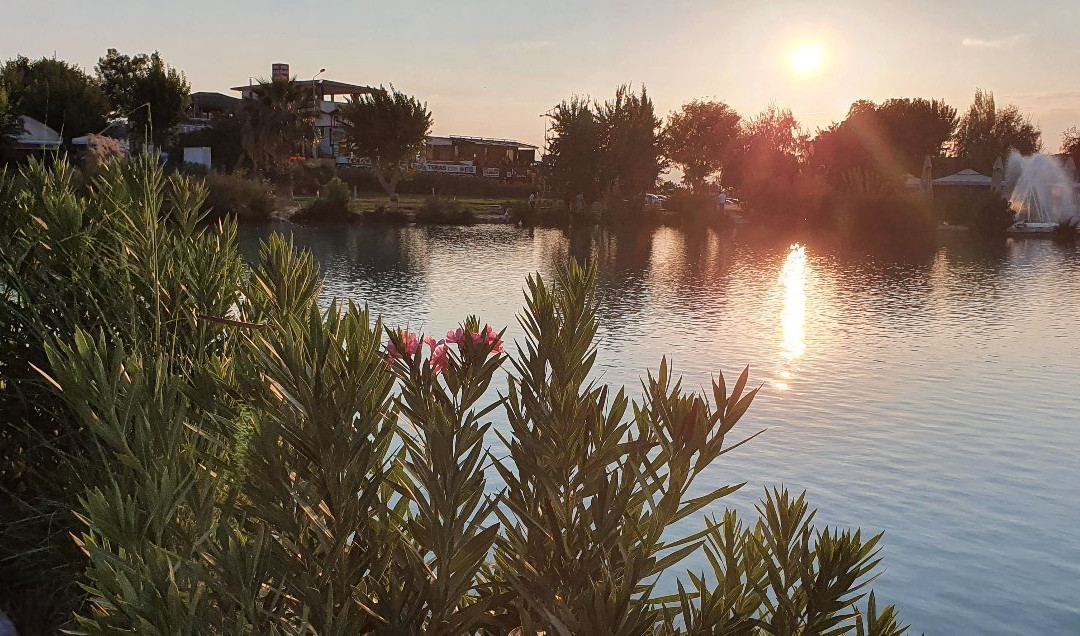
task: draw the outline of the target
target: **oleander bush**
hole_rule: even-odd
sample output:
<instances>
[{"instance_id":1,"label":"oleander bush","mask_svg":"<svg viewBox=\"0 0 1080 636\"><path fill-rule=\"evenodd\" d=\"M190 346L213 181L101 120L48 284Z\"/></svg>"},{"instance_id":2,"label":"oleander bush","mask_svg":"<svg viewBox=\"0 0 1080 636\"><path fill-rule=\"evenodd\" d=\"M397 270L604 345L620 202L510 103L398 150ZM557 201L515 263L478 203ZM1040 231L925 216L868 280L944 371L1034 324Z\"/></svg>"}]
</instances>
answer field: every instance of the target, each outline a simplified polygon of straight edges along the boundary
<instances>
[{"instance_id":1,"label":"oleander bush","mask_svg":"<svg viewBox=\"0 0 1080 636\"><path fill-rule=\"evenodd\" d=\"M552 281L529 277L517 346L504 351L503 333L473 316L439 339L388 326L351 301L320 305L321 279L312 257L276 235L262 245L258 263L247 267L237 254L235 222L200 223L204 186L183 176L165 177L152 159L108 163L83 195L72 190L70 166L31 164L18 174L0 174L0 287L3 471L0 475L0 606L23 633L142 634L902 634L893 606L879 607L866 587L878 570L880 537L816 526L804 497L770 489L749 522L718 506L739 484L703 491L697 477L737 445L728 438L755 398L745 370L731 388L719 374L707 396L686 390L665 362L643 379L640 399L596 379L596 271L570 263ZM693 554L704 564L662 589L657 580ZM705 517L699 531L681 536L675 529L694 517ZM507 452L497 457L488 448L497 437ZM492 427L495 412L505 415L505 428Z\"/></svg>"}]
</instances>

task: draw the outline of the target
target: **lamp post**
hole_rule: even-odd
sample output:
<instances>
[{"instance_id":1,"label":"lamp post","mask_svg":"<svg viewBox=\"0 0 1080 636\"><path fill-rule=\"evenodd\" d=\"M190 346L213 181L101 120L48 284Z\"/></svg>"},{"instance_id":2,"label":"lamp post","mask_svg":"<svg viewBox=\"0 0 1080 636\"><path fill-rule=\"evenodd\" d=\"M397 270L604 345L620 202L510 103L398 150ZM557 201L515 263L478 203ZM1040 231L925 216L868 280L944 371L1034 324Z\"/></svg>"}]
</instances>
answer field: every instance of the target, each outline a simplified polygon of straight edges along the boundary
<instances>
[{"instance_id":1,"label":"lamp post","mask_svg":"<svg viewBox=\"0 0 1080 636\"><path fill-rule=\"evenodd\" d=\"M321 68L312 78L311 82L312 88L314 112L313 117L316 123L321 111L319 102L320 102L319 96L316 90L316 79L327 70L325 68ZM317 157L317 147L321 139L316 139L312 145L312 158ZM321 136L321 128L320 131L320 138Z\"/></svg>"}]
</instances>

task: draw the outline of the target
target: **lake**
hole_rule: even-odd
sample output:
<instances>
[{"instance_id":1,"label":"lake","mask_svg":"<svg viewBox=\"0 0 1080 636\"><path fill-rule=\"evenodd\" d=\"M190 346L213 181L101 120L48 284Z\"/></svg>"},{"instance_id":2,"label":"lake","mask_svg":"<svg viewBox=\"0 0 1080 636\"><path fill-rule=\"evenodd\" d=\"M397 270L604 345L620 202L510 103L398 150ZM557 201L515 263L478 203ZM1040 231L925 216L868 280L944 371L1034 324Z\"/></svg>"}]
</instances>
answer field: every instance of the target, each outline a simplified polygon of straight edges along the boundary
<instances>
[{"instance_id":1,"label":"lake","mask_svg":"<svg viewBox=\"0 0 1080 636\"><path fill-rule=\"evenodd\" d=\"M763 435L711 465L701 487L746 481L746 488L719 503L750 515L766 484L806 491L820 522L884 532L884 574L873 584L882 600L898 603L914 634L1055 634L1080 632L1080 249L1038 240L977 241L964 236L942 236L937 249L907 256L863 254L820 240L806 239L796 248L789 241L747 240L729 231L666 228L626 231L523 229L509 226L301 227L284 225L241 229L241 245L247 258L256 255L258 239L279 228L314 253L326 277L325 294L364 302L392 323L440 336L472 312L496 327L506 326L508 343L522 334L514 318L522 304L525 277L536 270L548 278L570 255L598 263L601 297L598 370L604 381L637 389L639 378L666 354L691 385L705 386L719 369L732 381L746 364L762 391L729 441L766 429Z\"/></svg>"}]
</instances>

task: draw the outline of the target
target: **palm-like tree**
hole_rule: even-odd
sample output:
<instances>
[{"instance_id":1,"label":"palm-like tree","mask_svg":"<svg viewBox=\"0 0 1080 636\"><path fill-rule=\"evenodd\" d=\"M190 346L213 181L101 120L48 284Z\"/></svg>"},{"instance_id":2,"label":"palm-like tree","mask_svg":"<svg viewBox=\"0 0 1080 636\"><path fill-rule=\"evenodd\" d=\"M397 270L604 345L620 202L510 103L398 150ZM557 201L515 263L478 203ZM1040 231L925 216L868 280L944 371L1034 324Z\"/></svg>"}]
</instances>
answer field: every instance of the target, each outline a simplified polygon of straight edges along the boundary
<instances>
[{"instance_id":1,"label":"palm-like tree","mask_svg":"<svg viewBox=\"0 0 1080 636\"><path fill-rule=\"evenodd\" d=\"M243 121L241 141L243 148L251 160L255 173L271 178L288 177L289 156L314 137L315 131L314 123L315 113L313 96L293 78L289 79L260 80L253 90L253 97L244 103L241 115Z\"/></svg>"}]
</instances>

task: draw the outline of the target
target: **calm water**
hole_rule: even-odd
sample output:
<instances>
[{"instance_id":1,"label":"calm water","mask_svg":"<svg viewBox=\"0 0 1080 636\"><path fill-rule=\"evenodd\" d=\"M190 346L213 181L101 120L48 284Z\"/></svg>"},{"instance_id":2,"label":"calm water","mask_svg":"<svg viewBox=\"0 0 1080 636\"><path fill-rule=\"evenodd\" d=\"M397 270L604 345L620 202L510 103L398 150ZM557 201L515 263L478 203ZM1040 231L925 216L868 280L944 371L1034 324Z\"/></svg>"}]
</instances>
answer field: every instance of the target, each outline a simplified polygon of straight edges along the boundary
<instances>
[{"instance_id":1,"label":"calm water","mask_svg":"<svg viewBox=\"0 0 1080 636\"><path fill-rule=\"evenodd\" d=\"M303 228L281 226L318 257L327 278L326 293L366 302L390 321L440 335L470 313L508 329L508 341L521 334L514 317L521 304L524 278L536 270L547 276L570 255L595 260L600 266L602 297L599 368L607 382L637 386L637 378L668 354L690 383L704 385L718 369L733 377L749 363L752 381L765 387L735 434L768 429L764 435L715 463L705 477L710 486L744 480L749 485L722 503L748 512L767 484L807 490L822 522L885 532L885 571L874 587L887 601L900 603L914 634L1080 634L1080 251L1041 241L1008 241L992 247L951 236L934 252L903 258L854 254L808 240L801 249L739 240L729 234L663 228L629 233L534 231L507 227ZM268 229L244 229L243 250L251 257Z\"/></svg>"}]
</instances>

